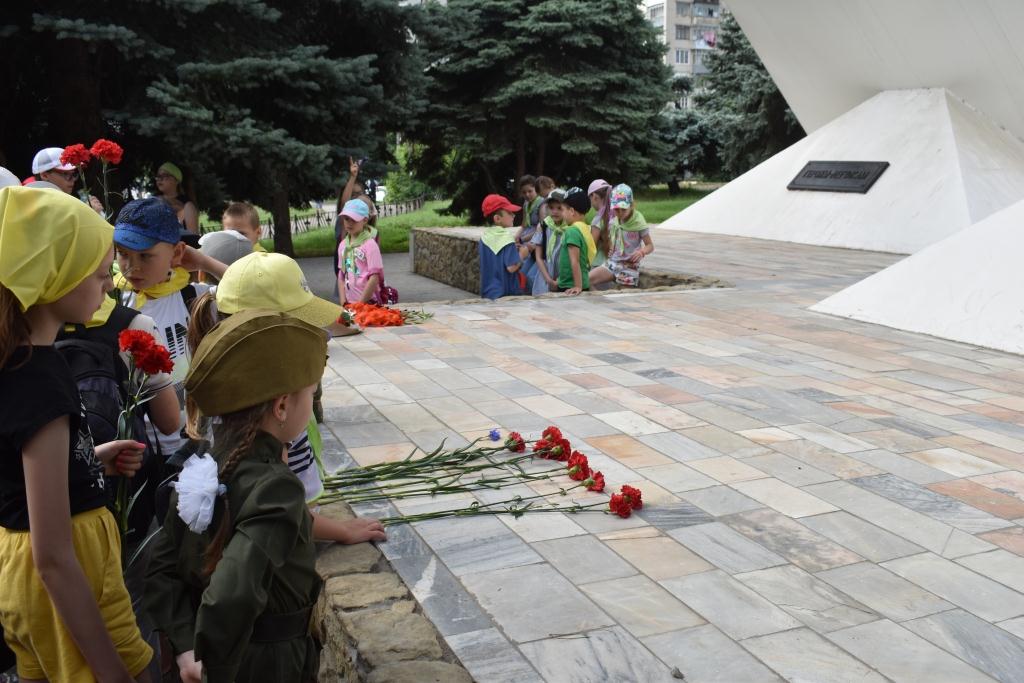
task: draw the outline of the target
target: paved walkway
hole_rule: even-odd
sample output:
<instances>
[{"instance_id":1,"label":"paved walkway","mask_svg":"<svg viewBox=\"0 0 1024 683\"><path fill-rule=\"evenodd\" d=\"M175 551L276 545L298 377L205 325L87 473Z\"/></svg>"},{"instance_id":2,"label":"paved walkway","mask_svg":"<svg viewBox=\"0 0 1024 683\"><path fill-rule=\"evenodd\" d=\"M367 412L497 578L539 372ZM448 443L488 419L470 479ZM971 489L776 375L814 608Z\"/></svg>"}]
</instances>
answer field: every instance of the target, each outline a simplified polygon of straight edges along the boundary
<instances>
[{"instance_id":1,"label":"paved walkway","mask_svg":"<svg viewBox=\"0 0 1024 683\"><path fill-rule=\"evenodd\" d=\"M475 297L472 293L459 289L413 273L411 267L411 258L409 254L395 253L383 255L386 282L397 289L402 303L415 303L431 301L442 301L459 300ZM333 261L329 256L298 259L311 290L318 296L335 301Z\"/></svg>"},{"instance_id":2,"label":"paved walkway","mask_svg":"<svg viewBox=\"0 0 1024 683\"><path fill-rule=\"evenodd\" d=\"M812 313L804 307L896 260L895 256L697 234L656 232L653 265L726 278L737 288L435 307L436 318L423 326L378 330L332 342L326 386L328 466L403 458L413 446L462 443L495 427L535 435L552 421L616 487L627 482L642 488L646 507L629 521L610 516L549 514L440 520L393 528L382 549L477 681L673 681L738 683L742 681L1023 681L1024 671L1024 358ZM453 504L439 500L400 505L405 513Z\"/></svg>"}]
</instances>

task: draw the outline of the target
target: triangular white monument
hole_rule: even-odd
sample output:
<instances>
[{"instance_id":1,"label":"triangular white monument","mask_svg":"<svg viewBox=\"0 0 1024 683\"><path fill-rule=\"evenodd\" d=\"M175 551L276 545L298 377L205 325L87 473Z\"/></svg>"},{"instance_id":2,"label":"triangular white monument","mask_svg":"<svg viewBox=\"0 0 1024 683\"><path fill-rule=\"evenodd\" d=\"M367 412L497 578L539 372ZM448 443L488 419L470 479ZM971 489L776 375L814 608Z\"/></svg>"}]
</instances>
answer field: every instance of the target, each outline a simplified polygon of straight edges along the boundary
<instances>
[{"instance_id":1,"label":"triangular white monument","mask_svg":"<svg viewBox=\"0 0 1024 683\"><path fill-rule=\"evenodd\" d=\"M956 234L909 257L814 305L811 310L1020 354L1024 352L1024 274L1020 256L1024 251L1024 201L1021 201Z\"/></svg>"},{"instance_id":2,"label":"triangular white monument","mask_svg":"<svg viewBox=\"0 0 1024 683\"><path fill-rule=\"evenodd\" d=\"M1024 142L943 88L882 91L661 224L661 229L675 229L897 253L914 253L957 232L1024 197ZM789 182L811 161L887 161L891 164L867 194L799 191L786 190Z\"/></svg>"}]
</instances>

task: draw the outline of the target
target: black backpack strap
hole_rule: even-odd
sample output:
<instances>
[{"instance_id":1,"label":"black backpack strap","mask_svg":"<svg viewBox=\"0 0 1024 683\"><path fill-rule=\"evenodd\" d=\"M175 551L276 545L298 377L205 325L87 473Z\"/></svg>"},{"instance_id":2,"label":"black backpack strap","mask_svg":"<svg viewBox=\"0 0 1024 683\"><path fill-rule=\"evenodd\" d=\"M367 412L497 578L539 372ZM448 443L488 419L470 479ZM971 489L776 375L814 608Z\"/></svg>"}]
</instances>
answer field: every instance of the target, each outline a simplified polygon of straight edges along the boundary
<instances>
[{"instance_id":1,"label":"black backpack strap","mask_svg":"<svg viewBox=\"0 0 1024 683\"><path fill-rule=\"evenodd\" d=\"M193 284L189 284L180 291L185 307L191 316L192 306L198 295L196 288Z\"/></svg>"}]
</instances>

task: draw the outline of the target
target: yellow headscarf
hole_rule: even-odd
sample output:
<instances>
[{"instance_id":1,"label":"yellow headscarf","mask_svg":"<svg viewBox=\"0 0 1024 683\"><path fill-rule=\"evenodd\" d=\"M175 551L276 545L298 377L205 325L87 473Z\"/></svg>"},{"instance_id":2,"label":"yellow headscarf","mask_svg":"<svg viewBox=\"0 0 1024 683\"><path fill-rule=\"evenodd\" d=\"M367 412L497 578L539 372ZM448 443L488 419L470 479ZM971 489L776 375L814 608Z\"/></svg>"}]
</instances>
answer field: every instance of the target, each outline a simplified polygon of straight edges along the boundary
<instances>
[{"instance_id":1,"label":"yellow headscarf","mask_svg":"<svg viewBox=\"0 0 1024 683\"><path fill-rule=\"evenodd\" d=\"M88 206L76 198L58 191L20 187L0 188L0 283L18 299L22 312L34 305L51 303L66 295L96 270L111 248L113 240L113 228Z\"/></svg>"}]
</instances>

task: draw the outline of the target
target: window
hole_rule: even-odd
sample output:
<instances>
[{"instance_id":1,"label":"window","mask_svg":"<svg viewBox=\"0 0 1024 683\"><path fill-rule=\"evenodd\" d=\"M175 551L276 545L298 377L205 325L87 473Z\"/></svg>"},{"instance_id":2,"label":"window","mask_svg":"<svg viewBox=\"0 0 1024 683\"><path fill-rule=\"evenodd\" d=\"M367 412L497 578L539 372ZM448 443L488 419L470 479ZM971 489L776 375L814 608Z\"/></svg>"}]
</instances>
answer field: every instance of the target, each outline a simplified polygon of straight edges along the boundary
<instances>
[{"instance_id":1,"label":"window","mask_svg":"<svg viewBox=\"0 0 1024 683\"><path fill-rule=\"evenodd\" d=\"M691 4L688 2L676 1L676 12L677 16L689 16L691 12Z\"/></svg>"},{"instance_id":2,"label":"window","mask_svg":"<svg viewBox=\"0 0 1024 683\"><path fill-rule=\"evenodd\" d=\"M684 49L675 49L675 63L680 64L688 64L690 60L689 57L689 51Z\"/></svg>"},{"instance_id":3,"label":"window","mask_svg":"<svg viewBox=\"0 0 1024 683\"><path fill-rule=\"evenodd\" d=\"M676 40L690 40L690 26L680 25L677 24L675 27L675 36Z\"/></svg>"},{"instance_id":4,"label":"window","mask_svg":"<svg viewBox=\"0 0 1024 683\"><path fill-rule=\"evenodd\" d=\"M664 14L664 5L660 5L650 8L649 12L649 16L652 21L663 18Z\"/></svg>"}]
</instances>

